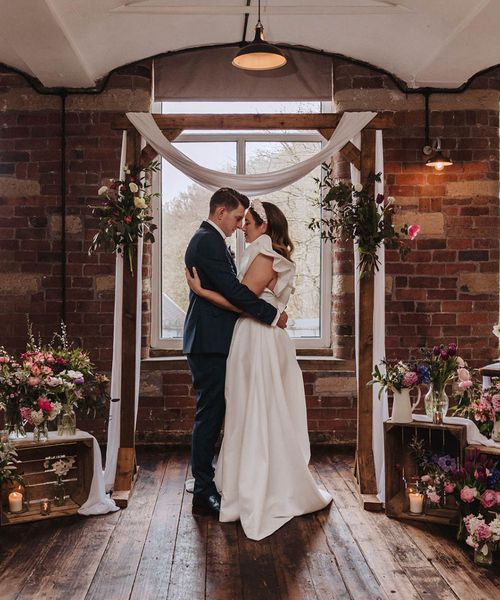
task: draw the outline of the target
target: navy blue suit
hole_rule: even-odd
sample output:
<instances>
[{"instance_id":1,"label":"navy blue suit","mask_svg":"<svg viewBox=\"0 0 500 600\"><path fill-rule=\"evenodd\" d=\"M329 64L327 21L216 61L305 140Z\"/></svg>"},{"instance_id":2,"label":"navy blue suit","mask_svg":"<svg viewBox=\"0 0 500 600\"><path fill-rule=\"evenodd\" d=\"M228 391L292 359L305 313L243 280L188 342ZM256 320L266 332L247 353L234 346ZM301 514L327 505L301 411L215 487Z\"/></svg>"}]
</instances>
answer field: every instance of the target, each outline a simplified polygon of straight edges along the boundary
<instances>
[{"instance_id":1,"label":"navy blue suit","mask_svg":"<svg viewBox=\"0 0 500 600\"><path fill-rule=\"evenodd\" d=\"M224 388L227 357L235 324L238 317L236 313L218 307L190 291L189 306L184 325L183 351L187 356L196 395L196 410L192 438L192 469L195 480L195 494L210 495L215 491L213 480L214 472L212 465L217 440L223 423L225 408ZM220 293L230 302L257 320L270 325L276 317L276 308L260 299L237 279L235 264L220 233L209 222L204 221L191 239L185 254L185 263L190 270L195 265L203 287Z\"/></svg>"}]
</instances>

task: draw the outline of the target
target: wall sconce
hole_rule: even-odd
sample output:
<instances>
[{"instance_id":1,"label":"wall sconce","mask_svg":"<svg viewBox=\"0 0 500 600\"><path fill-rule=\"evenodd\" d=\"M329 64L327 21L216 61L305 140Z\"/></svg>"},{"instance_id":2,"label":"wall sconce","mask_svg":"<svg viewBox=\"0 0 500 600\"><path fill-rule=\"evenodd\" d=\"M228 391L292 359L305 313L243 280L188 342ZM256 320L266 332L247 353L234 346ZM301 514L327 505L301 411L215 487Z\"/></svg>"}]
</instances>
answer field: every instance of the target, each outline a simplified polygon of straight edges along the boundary
<instances>
[{"instance_id":1,"label":"wall sconce","mask_svg":"<svg viewBox=\"0 0 500 600\"><path fill-rule=\"evenodd\" d=\"M429 108L429 93L424 93L425 103L425 145L423 149L424 155L429 156L425 164L430 167L434 167L435 170L439 172L443 171L445 167L453 165L451 158L444 155L441 146L441 142L440 138L435 139L431 146L429 135L429 117L430 113Z\"/></svg>"}]
</instances>

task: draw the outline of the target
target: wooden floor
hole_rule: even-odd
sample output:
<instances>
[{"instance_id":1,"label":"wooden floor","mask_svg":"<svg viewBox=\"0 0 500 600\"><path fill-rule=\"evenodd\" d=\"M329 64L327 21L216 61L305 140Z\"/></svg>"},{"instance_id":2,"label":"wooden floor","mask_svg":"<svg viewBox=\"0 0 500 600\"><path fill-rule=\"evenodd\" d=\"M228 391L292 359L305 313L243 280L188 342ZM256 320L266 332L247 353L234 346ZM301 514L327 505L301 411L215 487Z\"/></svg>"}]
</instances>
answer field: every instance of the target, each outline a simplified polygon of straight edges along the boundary
<instances>
[{"instance_id":1,"label":"wooden floor","mask_svg":"<svg viewBox=\"0 0 500 600\"><path fill-rule=\"evenodd\" d=\"M0 600L33 599L155 600L159 599L266 600L383 599L500 600L500 575L491 570L475 568L470 552L455 543L452 532L442 528L418 527L388 519L384 514L366 513L358 507L352 475L352 456L325 450L313 452L312 469L315 476L334 496L334 504L319 513L294 519L269 538L258 543L246 539L239 524L221 524L213 517L193 517L191 513L191 495L184 492L184 483L188 470L188 453L184 450L170 450L166 453L149 452L138 455L141 470L131 503L126 510L99 517L72 517L0 529Z\"/></svg>"}]
</instances>

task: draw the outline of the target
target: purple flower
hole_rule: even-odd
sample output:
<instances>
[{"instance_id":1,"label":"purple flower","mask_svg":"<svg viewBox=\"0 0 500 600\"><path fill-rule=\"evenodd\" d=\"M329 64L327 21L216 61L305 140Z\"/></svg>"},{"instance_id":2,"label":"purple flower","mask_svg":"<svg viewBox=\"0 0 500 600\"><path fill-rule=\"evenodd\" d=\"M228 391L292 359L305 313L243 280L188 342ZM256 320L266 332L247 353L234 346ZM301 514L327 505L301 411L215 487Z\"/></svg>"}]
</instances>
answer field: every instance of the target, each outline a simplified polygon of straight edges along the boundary
<instances>
[{"instance_id":1,"label":"purple flower","mask_svg":"<svg viewBox=\"0 0 500 600\"><path fill-rule=\"evenodd\" d=\"M441 359L441 360L446 361L449 357L447 350L441 350L439 355Z\"/></svg>"},{"instance_id":2,"label":"purple flower","mask_svg":"<svg viewBox=\"0 0 500 600\"><path fill-rule=\"evenodd\" d=\"M417 373L419 374L421 383L425 384L429 384L431 380L430 377L430 371L428 366L423 364L421 364L417 366Z\"/></svg>"},{"instance_id":3,"label":"purple flower","mask_svg":"<svg viewBox=\"0 0 500 600\"><path fill-rule=\"evenodd\" d=\"M450 343L447 349L449 357L450 356L455 356L457 352L457 345L454 343Z\"/></svg>"},{"instance_id":4,"label":"purple flower","mask_svg":"<svg viewBox=\"0 0 500 600\"><path fill-rule=\"evenodd\" d=\"M440 457L439 456L437 463L440 468L446 473L447 473L453 470L456 470L456 460L452 457L449 455L445 455Z\"/></svg>"},{"instance_id":5,"label":"purple flower","mask_svg":"<svg viewBox=\"0 0 500 600\"><path fill-rule=\"evenodd\" d=\"M435 356L439 356L441 352L441 348L438 346L434 346L433 349L433 353Z\"/></svg>"},{"instance_id":6,"label":"purple flower","mask_svg":"<svg viewBox=\"0 0 500 600\"><path fill-rule=\"evenodd\" d=\"M79 377L75 379L74 378L74 383L78 385L82 385L84 383L84 379L83 377Z\"/></svg>"},{"instance_id":7,"label":"purple flower","mask_svg":"<svg viewBox=\"0 0 500 600\"><path fill-rule=\"evenodd\" d=\"M378 195L377 193L376 202L378 204L382 204L384 201L384 195L379 193Z\"/></svg>"}]
</instances>

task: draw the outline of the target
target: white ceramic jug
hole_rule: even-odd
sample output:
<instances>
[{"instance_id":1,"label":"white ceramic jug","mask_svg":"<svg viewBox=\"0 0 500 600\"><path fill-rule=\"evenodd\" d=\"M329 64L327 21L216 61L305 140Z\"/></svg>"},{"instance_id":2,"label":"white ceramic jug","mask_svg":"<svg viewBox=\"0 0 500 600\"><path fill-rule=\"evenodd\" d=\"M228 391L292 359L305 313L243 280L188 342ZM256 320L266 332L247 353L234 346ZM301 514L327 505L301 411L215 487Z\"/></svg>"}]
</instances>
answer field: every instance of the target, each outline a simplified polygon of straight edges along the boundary
<instances>
[{"instance_id":1,"label":"white ceramic jug","mask_svg":"<svg viewBox=\"0 0 500 600\"><path fill-rule=\"evenodd\" d=\"M421 398L421 393L420 388L417 388L418 392L418 396L416 402L412 405L411 403L409 389L403 388L401 392L394 390L393 393L393 404L391 418L392 422L397 423L405 423L412 422L412 413L419 403Z\"/></svg>"}]
</instances>

